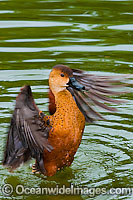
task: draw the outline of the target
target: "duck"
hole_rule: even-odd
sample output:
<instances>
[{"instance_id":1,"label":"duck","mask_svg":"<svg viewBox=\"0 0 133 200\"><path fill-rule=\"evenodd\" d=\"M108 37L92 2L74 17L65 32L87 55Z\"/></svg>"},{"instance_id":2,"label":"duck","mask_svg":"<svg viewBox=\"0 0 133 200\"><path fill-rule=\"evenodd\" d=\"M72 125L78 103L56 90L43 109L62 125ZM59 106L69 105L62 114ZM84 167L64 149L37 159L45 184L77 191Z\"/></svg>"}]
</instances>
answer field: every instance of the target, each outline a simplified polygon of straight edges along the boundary
<instances>
[{"instance_id":1,"label":"duck","mask_svg":"<svg viewBox=\"0 0 133 200\"><path fill-rule=\"evenodd\" d=\"M35 163L32 167L32 172L43 174L47 176L54 176L59 171L71 165L81 142L86 122L87 123L91 123L100 120L104 120L104 117L94 108L99 107L112 112L117 111L116 108L108 104L116 104L124 102L111 97L109 96L120 95L126 92L120 92L112 89L123 87L122 80L126 77L120 76L99 76L95 74L88 73L82 70L76 69L72 69L64 65L60 64L53 67L49 76L49 115L44 114L37 106L33 97L31 88L28 84L21 88L20 92L16 98L16 104L11 119L4 152L2 165L8 167L12 172L22 164L25 163L31 159L35 159Z\"/></svg>"}]
</instances>

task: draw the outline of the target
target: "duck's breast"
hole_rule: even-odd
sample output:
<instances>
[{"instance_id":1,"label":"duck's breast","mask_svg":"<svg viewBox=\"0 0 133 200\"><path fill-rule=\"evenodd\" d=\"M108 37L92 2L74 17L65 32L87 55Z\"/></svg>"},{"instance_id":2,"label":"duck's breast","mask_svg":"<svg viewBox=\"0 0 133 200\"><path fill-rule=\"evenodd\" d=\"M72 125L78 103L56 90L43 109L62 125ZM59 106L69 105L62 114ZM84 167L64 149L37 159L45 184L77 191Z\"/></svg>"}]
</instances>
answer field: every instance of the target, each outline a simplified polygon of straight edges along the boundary
<instances>
[{"instance_id":1,"label":"duck's breast","mask_svg":"<svg viewBox=\"0 0 133 200\"><path fill-rule=\"evenodd\" d=\"M60 93L56 101L56 111L54 115L52 117L52 121L53 125L52 126L53 128L50 133L50 137L51 139L53 138L60 143L63 143L64 146L69 146L73 144L74 145L79 146L80 140L81 142L82 135L84 128L85 124L85 120L84 116L79 109L76 104L72 96L69 91L65 90L67 91L61 92Z\"/></svg>"}]
</instances>

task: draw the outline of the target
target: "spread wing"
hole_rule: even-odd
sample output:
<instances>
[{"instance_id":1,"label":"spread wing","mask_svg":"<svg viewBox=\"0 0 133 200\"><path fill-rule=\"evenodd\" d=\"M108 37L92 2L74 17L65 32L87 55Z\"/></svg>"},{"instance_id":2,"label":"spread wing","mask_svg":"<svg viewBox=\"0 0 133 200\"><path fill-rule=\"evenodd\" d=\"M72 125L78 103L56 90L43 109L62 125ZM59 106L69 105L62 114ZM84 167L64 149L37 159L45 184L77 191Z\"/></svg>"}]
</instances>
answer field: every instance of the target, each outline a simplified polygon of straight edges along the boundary
<instances>
[{"instance_id":1,"label":"spread wing","mask_svg":"<svg viewBox=\"0 0 133 200\"><path fill-rule=\"evenodd\" d=\"M116 108L112 107L107 104L118 104L124 102L122 101L110 98L110 96L113 96L120 95L127 92L123 92L117 91L114 89L119 88L118 89L127 85L122 83L123 80L133 77L130 75L108 76L99 76L90 74L86 74L84 71L78 70L73 69L73 75L78 82L84 86L85 86L85 90L83 91L76 91L78 90L72 88L68 88L69 92L70 91L74 98L79 108L84 115L87 122L92 122L96 120L102 120L103 118L99 112L96 112L95 107L97 106L109 111L116 111Z\"/></svg>"},{"instance_id":2,"label":"spread wing","mask_svg":"<svg viewBox=\"0 0 133 200\"><path fill-rule=\"evenodd\" d=\"M54 148L50 145L48 141L48 137L50 129L50 127L48 127L44 126L44 123L39 114L39 111L33 99L31 90L30 86L24 86L26 87L22 88L20 93L16 99L16 104L13 115L12 116L9 130L7 140L6 146L4 154L3 165L5 165L9 167L13 170L18 167L20 166L20 164L25 162L32 158L36 158L37 164L41 172L44 173L45 171L43 161L43 156L44 149L50 151Z\"/></svg>"}]
</instances>

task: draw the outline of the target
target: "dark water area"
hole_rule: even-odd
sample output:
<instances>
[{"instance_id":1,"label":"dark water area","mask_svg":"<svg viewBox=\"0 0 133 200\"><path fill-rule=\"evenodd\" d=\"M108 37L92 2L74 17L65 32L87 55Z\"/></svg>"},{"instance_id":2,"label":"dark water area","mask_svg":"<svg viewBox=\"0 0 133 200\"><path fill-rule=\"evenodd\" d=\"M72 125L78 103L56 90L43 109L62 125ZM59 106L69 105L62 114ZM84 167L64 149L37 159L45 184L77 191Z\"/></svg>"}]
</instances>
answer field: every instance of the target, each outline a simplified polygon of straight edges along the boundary
<instances>
[{"instance_id":1,"label":"dark water area","mask_svg":"<svg viewBox=\"0 0 133 200\"><path fill-rule=\"evenodd\" d=\"M101 121L94 124L87 124L85 130L81 144L75 156L75 159L70 168L67 168L52 177L46 177L32 174L31 170L31 166L34 160L19 168L13 173L11 173L1 165L6 137L12 111L14 107L16 97L20 89L23 85L28 84L32 86L33 94L38 107L46 113L48 113L48 78L50 70L54 65L59 63L67 65L72 68L81 69L99 75L133 74L133 1L123 0L84 0L80 1L48 0L0 0L0 150L0 182L2 186L4 183L12 184L14 189L19 183L26 187L55 187L56 185L69 187L72 184L82 187L89 187L106 188L108 192L110 188L129 188L133 187L133 89L128 86L129 93L118 97L118 99L127 100L122 105L113 105L118 109L118 113L105 113L107 121ZM48 200L55 199L68 200L66 199L77 200L85 199L104 200L132 200L133 196L116 194L111 195L107 195L98 194L93 197L88 195L57 195L53 196L33 195L18 195L14 193L10 196L4 196L1 192L0 199L44 199Z\"/></svg>"}]
</instances>

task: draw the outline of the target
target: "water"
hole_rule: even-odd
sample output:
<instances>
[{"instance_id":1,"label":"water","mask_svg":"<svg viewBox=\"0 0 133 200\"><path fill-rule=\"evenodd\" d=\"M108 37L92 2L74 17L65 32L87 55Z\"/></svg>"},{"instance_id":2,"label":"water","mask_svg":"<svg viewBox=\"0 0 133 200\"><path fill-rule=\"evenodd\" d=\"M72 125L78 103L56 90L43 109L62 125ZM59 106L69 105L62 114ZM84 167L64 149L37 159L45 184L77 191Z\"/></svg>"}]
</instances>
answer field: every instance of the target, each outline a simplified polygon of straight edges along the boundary
<instances>
[{"instance_id":1,"label":"water","mask_svg":"<svg viewBox=\"0 0 133 200\"><path fill-rule=\"evenodd\" d=\"M47 113L48 109L48 98L47 94L48 84L48 77L51 67L59 63L65 64L72 68L77 68L99 74L108 75L112 74L133 73L133 63L132 59L133 49L133 21L132 15L133 1L101 0L63 1L65 0L48 0L44 1L40 0L0 0L0 150L0 156L1 160L11 114L14 108L15 98L19 91L21 86L25 84L31 84L35 100L40 109ZM129 101L121 105L114 105L120 110L116 113L106 113L107 121L98 122L95 124L86 125L86 127L82 142L79 148L72 166L57 174L53 177L46 178L46 177L31 174L31 165L32 161L26 165L21 167L13 173L8 172L0 163L0 180L1 184L8 183L16 187L17 184L21 184L27 187L50 187L58 185L62 187L63 183L67 187L72 183L78 186L87 187L107 188L118 187L133 187L133 164L132 159L133 153L132 149L133 139L133 98L132 93L120 96L119 99L124 99ZM133 197L125 195L116 194L112 195L102 195L98 194L94 197L90 197L86 195L76 196L45 196L46 200L57 199L84 199L105 200L132 199ZM1 194L0 199L42 199L45 197L38 195L17 195L13 192L13 196L5 197Z\"/></svg>"}]
</instances>

